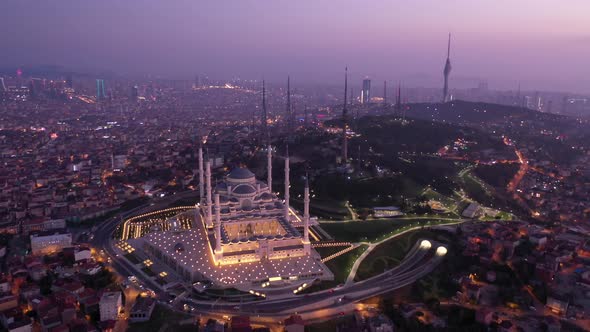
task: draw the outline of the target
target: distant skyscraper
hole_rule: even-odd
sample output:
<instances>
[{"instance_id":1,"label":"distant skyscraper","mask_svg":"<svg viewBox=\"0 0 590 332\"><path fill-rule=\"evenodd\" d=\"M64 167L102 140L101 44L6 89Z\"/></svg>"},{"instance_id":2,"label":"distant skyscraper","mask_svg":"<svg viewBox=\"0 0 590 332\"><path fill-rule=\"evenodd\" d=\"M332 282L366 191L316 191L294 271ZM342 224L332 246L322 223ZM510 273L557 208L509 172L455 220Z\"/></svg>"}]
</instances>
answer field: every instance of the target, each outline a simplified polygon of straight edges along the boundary
<instances>
[{"instance_id":1,"label":"distant skyscraper","mask_svg":"<svg viewBox=\"0 0 590 332\"><path fill-rule=\"evenodd\" d=\"M43 92L44 88L44 83L42 79L40 78L31 78L30 85L30 90L32 95L34 96L38 96Z\"/></svg>"},{"instance_id":2,"label":"distant skyscraper","mask_svg":"<svg viewBox=\"0 0 590 332\"><path fill-rule=\"evenodd\" d=\"M361 103L364 104L368 103L370 102L370 98L371 80L367 78L363 80L362 88L361 93Z\"/></svg>"},{"instance_id":3,"label":"distant skyscraper","mask_svg":"<svg viewBox=\"0 0 590 332\"><path fill-rule=\"evenodd\" d=\"M387 85L386 81L384 81L383 90L383 103L386 104L387 102Z\"/></svg>"},{"instance_id":4,"label":"distant skyscraper","mask_svg":"<svg viewBox=\"0 0 590 332\"><path fill-rule=\"evenodd\" d=\"M102 79L98 79L96 80L97 88L96 99L98 100L105 99L106 97L105 89L104 84L104 80Z\"/></svg>"},{"instance_id":5,"label":"distant skyscraper","mask_svg":"<svg viewBox=\"0 0 590 332\"><path fill-rule=\"evenodd\" d=\"M567 114L568 108L568 97L567 95L563 97L562 102L561 114Z\"/></svg>"},{"instance_id":6,"label":"distant skyscraper","mask_svg":"<svg viewBox=\"0 0 590 332\"><path fill-rule=\"evenodd\" d=\"M22 76L23 72L21 68L18 68L16 72L17 80L17 87L22 87Z\"/></svg>"},{"instance_id":7,"label":"distant skyscraper","mask_svg":"<svg viewBox=\"0 0 590 332\"><path fill-rule=\"evenodd\" d=\"M66 78L66 87L71 88L73 88L73 82L72 75L68 75Z\"/></svg>"},{"instance_id":8,"label":"distant skyscraper","mask_svg":"<svg viewBox=\"0 0 590 332\"><path fill-rule=\"evenodd\" d=\"M450 59L451 36L451 35L452 34L449 34L448 45L448 51L447 58L443 72L444 76L443 98L442 102L446 102L449 101L449 87L448 82L450 74L452 69Z\"/></svg>"},{"instance_id":9,"label":"distant skyscraper","mask_svg":"<svg viewBox=\"0 0 590 332\"><path fill-rule=\"evenodd\" d=\"M4 78L2 77L0 77L0 92L5 92L7 89L5 85Z\"/></svg>"},{"instance_id":10,"label":"distant skyscraper","mask_svg":"<svg viewBox=\"0 0 590 332\"><path fill-rule=\"evenodd\" d=\"M139 96L139 87L136 85L134 85L131 90L131 94L130 97L131 101L136 102L138 100Z\"/></svg>"}]
</instances>

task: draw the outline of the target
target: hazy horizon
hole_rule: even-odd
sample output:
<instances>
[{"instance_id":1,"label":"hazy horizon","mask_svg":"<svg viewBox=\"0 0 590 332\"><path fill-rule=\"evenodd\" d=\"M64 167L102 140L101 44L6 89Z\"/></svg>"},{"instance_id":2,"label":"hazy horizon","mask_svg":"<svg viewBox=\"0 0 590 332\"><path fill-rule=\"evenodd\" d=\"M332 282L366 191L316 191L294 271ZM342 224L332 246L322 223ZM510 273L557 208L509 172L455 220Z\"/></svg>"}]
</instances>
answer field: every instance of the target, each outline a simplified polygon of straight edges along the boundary
<instances>
[{"instance_id":1,"label":"hazy horizon","mask_svg":"<svg viewBox=\"0 0 590 332\"><path fill-rule=\"evenodd\" d=\"M122 75L153 75L168 78L192 79L197 74L221 77L265 78L272 81L280 81L290 74L296 81L308 83L335 83L341 80L344 66L348 65L354 79L367 76L376 81L403 81L413 85L436 87L442 83L442 72L446 54L447 33L453 34L451 87L465 87L477 81L487 81L492 89L514 90L520 81L522 89L590 93L590 21L586 17L590 10L590 2L582 0L571 0L565 5L548 0L485 0L481 1L457 0L447 1L425 0L409 3L400 1L374 0L359 2L350 0L336 1L221 1L209 3L185 0L168 1L142 0L84 2L69 0L49 3L26 0L0 3L0 40L3 51L0 67L28 65L55 64L69 68L114 71Z\"/></svg>"}]
</instances>

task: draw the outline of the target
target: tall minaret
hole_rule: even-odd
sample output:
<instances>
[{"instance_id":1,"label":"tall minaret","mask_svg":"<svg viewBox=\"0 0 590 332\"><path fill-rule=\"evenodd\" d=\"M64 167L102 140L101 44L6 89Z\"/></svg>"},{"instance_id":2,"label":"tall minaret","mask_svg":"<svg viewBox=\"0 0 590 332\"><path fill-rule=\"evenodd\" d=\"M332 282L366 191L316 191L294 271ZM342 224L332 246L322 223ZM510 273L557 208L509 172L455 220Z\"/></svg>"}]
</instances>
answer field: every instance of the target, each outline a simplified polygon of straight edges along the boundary
<instances>
[{"instance_id":1,"label":"tall minaret","mask_svg":"<svg viewBox=\"0 0 590 332\"><path fill-rule=\"evenodd\" d=\"M347 121L348 121L347 100L347 92L348 88L347 83L347 66L345 69L345 79L344 94L344 98L342 118L343 125L342 126L342 154L341 156L343 165L344 163L345 165L348 159L347 136L346 137L348 124Z\"/></svg>"},{"instance_id":2,"label":"tall minaret","mask_svg":"<svg viewBox=\"0 0 590 332\"><path fill-rule=\"evenodd\" d=\"M207 195L206 199L207 213L206 226L211 228L212 224L212 196L211 179L211 175L210 160L208 159L205 164L206 170L206 185Z\"/></svg>"},{"instance_id":3,"label":"tall minaret","mask_svg":"<svg viewBox=\"0 0 590 332\"><path fill-rule=\"evenodd\" d=\"M398 86L398 90L397 92L395 105L394 110L399 112L401 116L401 81Z\"/></svg>"},{"instance_id":4,"label":"tall minaret","mask_svg":"<svg viewBox=\"0 0 590 332\"><path fill-rule=\"evenodd\" d=\"M202 145L200 145L199 148L198 152L199 166L199 185L200 203L203 204L205 195L204 188L204 177L203 156L203 152Z\"/></svg>"},{"instance_id":5,"label":"tall minaret","mask_svg":"<svg viewBox=\"0 0 590 332\"><path fill-rule=\"evenodd\" d=\"M263 136L262 141L266 140L268 141L269 139L268 122L267 123L268 117L266 103L266 102L265 81L263 80L262 85L263 83L262 90L262 106L263 110L262 117L262 134Z\"/></svg>"},{"instance_id":6,"label":"tall minaret","mask_svg":"<svg viewBox=\"0 0 590 332\"><path fill-rule=\"evenodd\" d=\"M270 194L272 191L272 147L270 144L268 144L267 149L267 174L268 172L267 178L267 182Z\"/></svg>"},{"instance_id":7,"label":"tall minaret","mask_svg":"<svg viewBox=\"0 0 590 332\"><path fill-rule=\"evenodd\" d=\"M291 101L290 80L290 76L288 76L287 85L287 101L286 110L287 130L288 136L292 135L293 123L292 108Z\"/></svg>"},{"instance_id":8,"label":"tall minaret","mask_svg":"<svg viewBox=\"0 0 590 332\"><path fill-rule=\"evenodd\" d=\"M387 104L387 83L388 82L384 81L383 90L383 104Z\"/></svg>"},{"instance_id":9,"label":"tall minaret","mask_svg":"<svg viewBox=\"0 0 590 332\"><path fill-rule=\"evenodd\" d=\"M443 103L449 101L449 93L448 88L449 88L448 84L449 76L451 72L452 67L451 66L450 57L451 39L451 35L449 32L448 47L448 51L446 63L444 69L444 77L443 98Z\"/></svg>"},{"instance_id":10,"label":"tall minaret","mask_svg":"<svg viewBox=\"0 0 590 332\"><path fill-rule=\"evenodd\" d=\"M221 210L220 203L220 195L216 193L215 198L215 203L216 217L214 226L215 228L215 239L216 243L214 252L215 252L216 257L221 255L221 229L220 208Z\"/></svg>"},{"instance_id":11,"label":"tall minaret","mask_svg":"<svg viewBox=\"0 0 590 332\"><path fill-rule=\"evenodd\" d=\"M290 172L288 144L286 149L285 166L285 178L284 197L285 201L284 208L284 216L287 221L289 221L289 215L290 189Z\"/></svg>"},{"instance_id":12,"label":"tall minaret","mask_svg":"<svg viewBox=\"0 0 590 332\"><path fill-rule=\"evenodd\" d=\"M304 240L303 238L304 243L309 243L309 223L310 219L309 210L310 199L309 190L308 176L306 176L306 179L304 191Z\"/></svg>"}]
</instances>

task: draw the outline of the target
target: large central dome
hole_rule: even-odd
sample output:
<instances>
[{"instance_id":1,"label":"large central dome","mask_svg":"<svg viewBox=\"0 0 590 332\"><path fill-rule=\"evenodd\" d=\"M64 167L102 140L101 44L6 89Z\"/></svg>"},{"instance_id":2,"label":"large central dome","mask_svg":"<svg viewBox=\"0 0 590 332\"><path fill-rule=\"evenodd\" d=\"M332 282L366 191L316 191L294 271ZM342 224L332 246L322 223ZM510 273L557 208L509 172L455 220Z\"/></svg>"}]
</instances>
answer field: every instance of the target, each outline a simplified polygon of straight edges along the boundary
<instances>
[{"instance_id":1,"label":"large central dome","mask_svg":"<svg viewBox=\"0 0 590 332\"><path fill-rule=\"evenodd\" d=\"M242 180L254 178L255 176L249 169L240 167L234 169L229 173L228 178L231 179Z\"/></svg>"}]
</instances>

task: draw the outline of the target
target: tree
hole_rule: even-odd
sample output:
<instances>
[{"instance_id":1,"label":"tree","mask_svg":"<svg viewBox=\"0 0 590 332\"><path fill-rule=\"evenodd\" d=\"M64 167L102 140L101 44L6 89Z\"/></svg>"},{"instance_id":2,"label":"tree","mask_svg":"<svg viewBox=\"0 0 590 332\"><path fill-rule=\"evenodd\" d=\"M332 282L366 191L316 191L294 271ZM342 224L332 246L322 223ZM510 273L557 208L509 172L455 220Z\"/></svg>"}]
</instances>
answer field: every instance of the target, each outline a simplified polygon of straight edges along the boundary
<instances>
[{"instance_id":1,"label":"tree","mask_svg":"<svg viewBox=\"0 0 590 332\"><path fill-rule=\"evenodd\" d=\"M40 279L39 283L40 291L42 295L48 295L52 293L51 286L53 282L53 278L51 274L48 274L41 279Z\"/></svg>"}]
</instances>

